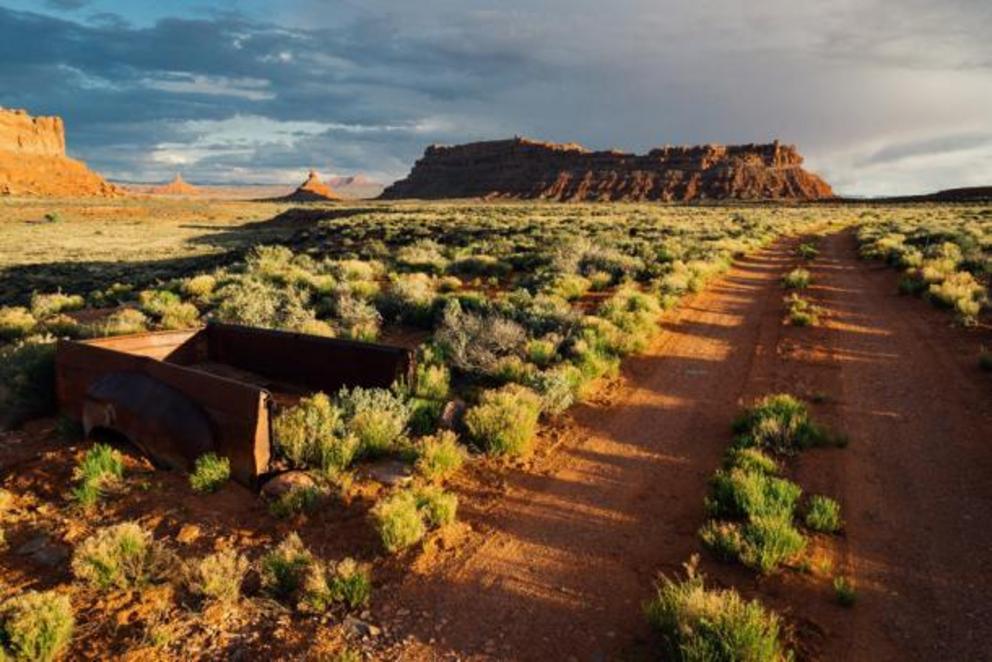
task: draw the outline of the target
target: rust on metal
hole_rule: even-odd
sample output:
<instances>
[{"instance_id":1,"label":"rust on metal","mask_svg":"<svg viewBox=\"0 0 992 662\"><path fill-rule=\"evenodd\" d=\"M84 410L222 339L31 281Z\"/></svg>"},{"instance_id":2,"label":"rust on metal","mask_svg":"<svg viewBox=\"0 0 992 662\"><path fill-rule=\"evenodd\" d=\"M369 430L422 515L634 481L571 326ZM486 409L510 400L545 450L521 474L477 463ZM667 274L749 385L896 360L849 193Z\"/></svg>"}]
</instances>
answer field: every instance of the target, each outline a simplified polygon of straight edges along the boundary
<instances>
[{"instance_id":1,"label":"rust on metal","mask_svg":"<svg viewBox=\"0 0 992 662\"><path fill-rule=\"evenodd\" d=\"M56 389L61 412L83 423L86 432L102 427L120 433L160 465L188 469L199 454L212 451L229 458L234 479L254 487L259 476L269 471L273 452L271 425L273 402L290 402L304 394L319 390L331 393L344 386L387 387L399 380L411 381L414 369L412 352L403 348L225 324L210 324L206 328L190 331L155 332L83 341L60 340L56 355Z\"/></svg>"}]
</instances>

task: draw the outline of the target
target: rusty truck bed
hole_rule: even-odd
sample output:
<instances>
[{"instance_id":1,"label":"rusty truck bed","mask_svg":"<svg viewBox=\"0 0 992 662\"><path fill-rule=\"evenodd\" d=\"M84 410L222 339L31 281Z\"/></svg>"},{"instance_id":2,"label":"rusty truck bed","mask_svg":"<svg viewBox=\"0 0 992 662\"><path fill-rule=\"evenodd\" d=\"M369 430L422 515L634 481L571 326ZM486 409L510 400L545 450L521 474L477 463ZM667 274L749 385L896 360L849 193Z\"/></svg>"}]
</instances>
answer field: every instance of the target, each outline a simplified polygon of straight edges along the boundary
<instances>
[{"instance_id":1,"label":"rusty truck bed","mask_svg":"<svg viewBox=\"0 0 992 662\"><path fill-rule=\"evenodd\" d=\"M81 422L86 433L103 428L121 434L159 464L188 470L197 456L210 451L229 458L234 479L254 487L260 477L272 470L273 447L271 424L274 404L286 405L308 393L318 391L332 393L344 386L388 387L400 379L411 381L413 373L412 351L398 347L226 324L212 324L197 330L155 332L82 341L59 341L56 356L56 390L61 413Z\"/></svg>"}]
</instances>

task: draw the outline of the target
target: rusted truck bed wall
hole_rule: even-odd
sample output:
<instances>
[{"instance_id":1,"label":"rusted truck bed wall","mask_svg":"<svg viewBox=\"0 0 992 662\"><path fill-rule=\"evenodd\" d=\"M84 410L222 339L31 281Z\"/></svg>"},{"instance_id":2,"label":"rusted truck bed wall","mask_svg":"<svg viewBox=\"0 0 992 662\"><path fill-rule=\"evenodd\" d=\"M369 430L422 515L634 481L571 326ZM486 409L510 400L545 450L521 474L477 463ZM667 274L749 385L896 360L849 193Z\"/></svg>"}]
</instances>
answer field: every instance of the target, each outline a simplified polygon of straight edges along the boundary
<instances>
[{"instance_id":1,"label":"rusted truck bed wall","mask_svg":"<svg viewBox=\"0 0 992 662\"><path fill-rule=\"evenodd\" d=\"M152 332L87 340L85 345L106 348L133 355L145 357L182 365L192 364L206 359L207 351L207 338L205 329Z\"/></svg>"},{"instance_id":2,"label":"rusted truck bed wall","mask_svg":"<svg viewBox=\"0 0 992 662\"><path fill-rule=\"evenodd\" d=\"M412 352L402 348L295 333L222 324L210 324L207 329L209 359L281 381L300 385L312 391L335 392L343 386L388 387L398 380L411 381L413 368Z\"/></svg>"},{"instance_id":3,"label":"rusted truck bed wall","mask_svg":"<svg viewBox=\"0 0 992 662\"><path fill-rule=\"evenodd\" d=\"M126 353L134 348L156 356L167 346L165 339L169 334L143 334L141 335L106 339L94 342L59 341L56 358L56 391L61 412L76 420L80 420L87 387L102 376L114 372L135 372L146 375L181 392L206 413L212 424L217 453L229 457L233 477L245 484L252 485L256 477L269 469L270 456L268 394L260 388L208 374L145 356ZM193 332L183 341L179 341L174 347L190 347L185 344L198 336ZM148 336L156 336L149 344Z\"/></svg>"}]
</instances>

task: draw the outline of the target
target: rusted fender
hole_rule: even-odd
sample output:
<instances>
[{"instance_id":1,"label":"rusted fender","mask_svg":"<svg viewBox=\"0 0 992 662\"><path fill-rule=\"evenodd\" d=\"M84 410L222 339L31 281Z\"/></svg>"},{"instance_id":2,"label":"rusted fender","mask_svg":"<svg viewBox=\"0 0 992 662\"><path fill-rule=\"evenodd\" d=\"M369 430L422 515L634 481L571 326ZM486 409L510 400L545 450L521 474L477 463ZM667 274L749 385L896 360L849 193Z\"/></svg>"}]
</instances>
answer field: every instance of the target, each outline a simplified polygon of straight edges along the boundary
<instances>
[{"instance_id":1,"label":"rusted fender","mask_svg":"<svg viewBox=\"0 0 992 662\"><path fill-rule=\"evenodd\" d=\"M96 378L87 388L83 404L82 418L86 435L98 428L111 430L122 435L160 466L191 471L195 459L201 455L215 450L215 442L209 419L205 412L179 391L139 372L111 372Z\"/></svg>"}]
</instances>

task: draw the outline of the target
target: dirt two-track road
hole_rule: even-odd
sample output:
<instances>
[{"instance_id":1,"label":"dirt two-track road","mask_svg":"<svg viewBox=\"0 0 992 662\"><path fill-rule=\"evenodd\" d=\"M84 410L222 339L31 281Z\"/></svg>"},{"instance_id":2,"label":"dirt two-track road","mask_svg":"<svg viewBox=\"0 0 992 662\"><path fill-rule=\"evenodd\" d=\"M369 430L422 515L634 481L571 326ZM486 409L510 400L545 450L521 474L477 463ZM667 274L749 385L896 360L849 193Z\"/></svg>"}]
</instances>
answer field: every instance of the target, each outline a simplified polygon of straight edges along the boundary
<instances>
[{"instance_id":1,"label":"dirt two-track road","mask_svg":"<svg viewBox=\"0 0 992 662\"><path fill-rule=\"evenodd\" d=\"M981 332L952 328L949 315L895 294L896 272L857 259L852 233L840 232L821 239L822 255L811 265L815 285L809 293L828 312L820 327L801 329L783 325L781 274L796 265L792 242L785 241L746 259L662 320L663 332L644 355L625 361L621 384L603 403L579 406L574 414L575 433L555 451L553 465L511 474L499 506L467 515L481 541L434 572L410 575L383 600L381 614L394 645L381 653L395 659L477 659L586 660L651 658L652 639L640 612L659 571L673 575L700 546L696 533L703 521L707 481L730 441L730 425L740 406L770 392L788 391L811 400L816 418L851 437L849 447L812 450L793 462L789 472L807 491L832 495L842 503L846 525L843 537L813 541L832 562L832 572L808 575L792 570L768 579L704 558L704 568L714 585L731 585L785 613L801 642L800 657L853 660L992 660L992 380L976 368ZM830 577L843 572L858 585L858 604L847 610L834 603Z\"/></svg>"}]
</instances>

